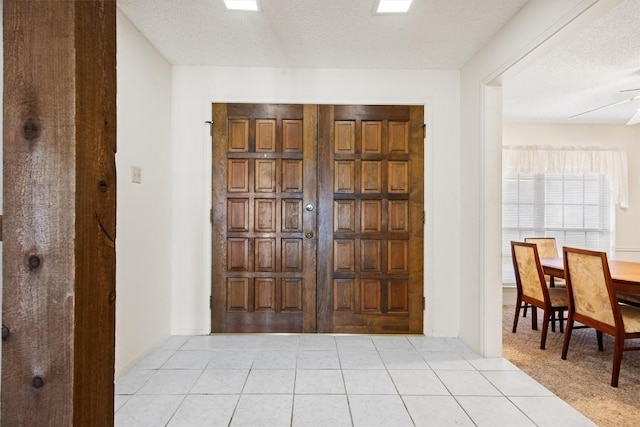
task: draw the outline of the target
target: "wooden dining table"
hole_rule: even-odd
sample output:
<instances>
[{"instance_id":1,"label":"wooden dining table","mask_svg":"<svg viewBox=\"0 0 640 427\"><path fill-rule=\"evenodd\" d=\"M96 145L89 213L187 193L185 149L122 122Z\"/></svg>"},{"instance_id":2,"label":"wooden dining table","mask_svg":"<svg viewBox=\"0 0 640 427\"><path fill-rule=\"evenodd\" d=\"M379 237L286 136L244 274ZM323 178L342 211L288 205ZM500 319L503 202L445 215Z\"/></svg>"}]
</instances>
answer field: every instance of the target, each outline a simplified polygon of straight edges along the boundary
<instances>
[{"instance_id":1,"label":"wooden dining table","mask_svg":"<svg viewBox=\"0 0 640 427\"><path fill-rule=\"evenodd\" d=\"M608 260L608 263L613 285L616 291L640 294L640 263L614 260ZM545 274L559 278L565 278L563 257L555 258L541 258L540 262Z\"/></svg>"}]
</instances>

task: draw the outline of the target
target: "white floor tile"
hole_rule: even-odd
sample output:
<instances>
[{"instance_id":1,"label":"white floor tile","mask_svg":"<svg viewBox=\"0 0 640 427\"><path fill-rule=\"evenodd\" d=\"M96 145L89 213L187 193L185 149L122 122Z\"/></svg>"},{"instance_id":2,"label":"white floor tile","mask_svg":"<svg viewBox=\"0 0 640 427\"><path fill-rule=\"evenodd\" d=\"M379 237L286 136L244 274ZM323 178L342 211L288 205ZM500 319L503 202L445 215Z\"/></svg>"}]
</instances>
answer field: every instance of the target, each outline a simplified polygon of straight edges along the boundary
<instances>
[{"instance_id":1,"label":"white floor tile","mask_svg":"<svg viewBox=\"0 0 640 427\"><path fill-rule=\"evenodd\" d=\"M187 394L191 389L201 374L203 370L159 370L150 378L138 392L138 394L170 395Z\"/></svg>"},{"instance_id":2,"label":"white floor tile","mask_svg":"<svg viewBox=\"0 0 640 427\"><path fill-rule=\"evenodd\" d=\"M427 370L431 369L430 367L419 353L413 351L409 352L405 351L381 351L380 355L387 369L391 370L394 369L410 369Z\"/></svg>"},{"instance_id":3,"label":"white floor tile","mask_svg":"<svg viewBox=\"0 0 640 427\"><path fill-rule=\"evenodd\" d=\"M297 369L340 369L340 364L337 351L335 349L331 351L320 350L299 351L298 354Z\"/></svg>"},{"instance_id":4,"label":"white floor tile","mask_svg":"<svg viewBox=\"0 0 640 427\"><path fill-rule=\"evenodd\" d=\"M436 374L444 384L452 395L457 396L501 396L499 390L492 385L483 375L476 371L438 371Z\"/></svg>"},{"instance_id":5,"label":"white floor tile","mask_svg":"<svg viewBox=\"0 0 640 427\"><path fill-rule=\"evenodd\" d=\"M252 366L257 353L256 351L250 350L215 350L210 352L210 357L207 369L250 369Z\"/></svg>"},{"instance_id":6,"label":"white floor tile","mask_svg":"<svg viewBox=\"0 0 640 427\"><path fill-rule=\"evenodd\" d=\"M249 372L248 370L205 370L194 385L190 392L192 394L241 394Z\"/></svg>"},{"instance_id":7,"label":"white floor tile","mask_svg":"<svg viewBox=\"0 0 640 427\"><path fill-rule=\"evenodd\" d=\"M252 370L250 372L243 390L243 394L293 394L295 378L295 370Z\"/></svg>"},{"instance_id":8,"label":"white floor tile","mask_svg":"<svg viewBox=\"0 0 640 427\"><path fill-rule=\"evenodd\" d=\"M531 420L511 402L507 398L503 397L471 396L461 396L456 398L457 401L478 427L519 427L536 426Z\"/></svg>"},{"instance_id":9,"label":"white floor tile","mask_svg":"<svg viewBox=\"0 0 640 427\"><path fill-rule=\"evenodd\" d=\"M115 384L115 394L134 394L140 390L140 389L156 372L155 370L139 369L135 368L130 370L117 380Z\"/></svg>"},{"instance_id":10,"label":"white floor tile","mask_svg":"<svg viewBox=\"0 0 640 427\"><path fill-rule=\"evenodd\" d=\"M257 350L262 348L264 341L268 340L268 337L263 335L245 334L240 334L236 335L227 335L226 345L227 345L226 349L233 350Z\"/></svg>"},{"instance_id":11,"label":"white floor tile","mask_svg":"<svg viewBox=\"0 0 640 427\"><path fill-rule=\"evenodd\" d=\"M211 351L180 350L175 352L173 356L167 360L167 361L162 367L162 369L205 369L207 366L211 357Z\"/></svg>"},{"instance_id":12,"label":"white floor tile","mask_svg":"<svg viewBox=\"0 0 640 427\"><path fill-rule=\"evenodd\" d=\"M450 395L447 389L433 371L429 370L391 370L389 372L396 387L401 395Z\"/></svg>"},{"instance_id":13,"label":"white floor tile","mask_svg":"<svg viewBox=\"0 0 640 427\"><path fill-rule=\"evenodd\" d=\"M267 339L263 340L259 348L262 350L285 350L294 351L298 350L299 343L300 337L296 335L271 335Z\"/></svg>"},{"instance_id":14,"label":"white floor tile","mask_svg":"<svg viewBox=\"0 0 640 427\"><path fill-rule=\"evenodd\" d=\"M553 396L549 397L513 397L509 399L540 427L553 427L557 426L570 427L593 427L597 425L591 421L568 404L557 397Z\"/></svg>"},{"instance_id":15,"label":"white floor tile","mask_svg":"<svg viewBox=\"0 0 640 427\"><path fill-rule=\"evenodd\" d=\"M482 371L488 371L511 370L519 370L518 368L506 359L502 358L488 358L474 357L476 358L467 359L470 364L476 369Z\"/></svg>"},{"instance_id":16,"label":"white floor tile","mask_svg":"<svg viewBox=\"0 0 640 427\"><path fill-rule=\"evenodd\" d=\"M375 395L348 395L354 427L396 427L413 426L411 419L402 401L398 395L385 396Z\"/></svg>"},{"instance_id":17,"label":"white floor tile","mask_svg":"<svg viewBox=\"0 0 640 427\"><path fill-rule=\"evenodd\" d=\"M450 351L454 350L454 346L450 343L452 342L446 338L436 337L431 337L419 336L417 337L409 337L408 339L412 346L419 351Z\"/></svg>"},{"instance_id":18,"label":"white floor tile","mask_svg":"<svg viewBox=\"0 0 640 427\"><path fill-rule=\"evenodd\" d=\"M181 348L181 350L205 350L226 349L228 345L228 337L224 335L207 335L203 336L193 336L188 339Z\"/></svg>"},{"instance_id":19,"label":"white floor tile","mask_svg":"<svg viewBox=\"0 0 640 427\"><path fill-rule=\"evenodd\" d=\"M115 395L114 398L114 412L116 412L133 396L131 395Z\"/></svg>"},{"instance_id":20,"label":"white floor tile","mask_svg":"<svg viewBox=\"0 0 640 427\"><path fill-rule=\"evenodd\" d=\"M346 395L294 395L293 412L293 420L292 425L296 427L351 427L352 425L348 402Z\"/></svg>"},{"instance_id":21,"label":"white floor tile","mask_svg":"<svg viewBox=\"0 0 640 427\"><path fill-rule=\"evenodd\" d=\"M268 351L264 351L256 355L253 365L253 369L296 369L297 361L297 351L293 350L277 351L279 350L270 350Z\"/></svg>"},{"instance_id":22,"label":"white floor tile","mask_svg":"<svg viewBox=\"0 0 640 427\"><path fill-rule=\"evenodd\" d=\"M335 339L337 346L339 350L376 350L375 346L370 336L336 336Z\"/></svg>"},{"instance_id":23,"label":"white floor tile","mask_svg":"<svg viewBox=\"0 0 640 427\"><path fill-rule=\"evenodd\" d=\"M177 350L181 348L184 343L191 337L187 336L175 335L167 338L160 348L167 350Z\"/></svg>"},{"instance_id":24,"label":"white floor tile","mask_svg":"<svg viewBox=\"0 0 640 427\"><path fill-rule=\"evenodd\" d=\"M115 415L114 423L115 427L152 427L163 426L167 423L185 397L181 395L137 395L131 397Z\"/></svg>"},{"instance_id":25,"label":"white floor tile","mask_svg":"<svg viewBox=\"0 0 640 427\"><path fill-rule=\"evenodd\" d=\"M335 337L330 335L300 335L298 350L337 350Z\"/></svg>"},{"instance_id":26,"label":"white floor tile","mask_svg":"<svg viewBox=\"0 0 640 427\"><path fill-rule=\"evenodd\" d=\"M385 366L378 352L369 350L341 350L339 352L340 364L342 368L347 370L354 369L385 369Z\"/></svg>"},{"instance_id":27,"label":"white floor tile","mask_svg":"<svg viewBox=\"0 0 640 427\"><path fill-rule=\"evenodd\" d=\"M237 427L243 426L250 427L287 427L291 424L293 401L293 395L242 395L236 409L231 421L230 426Z\"/></svg>"},{"instance_id":28,"label":"white floor tile","mask_svg":"<svg viewBox=\"0 0 640 427\"><path fill-rule=\"evenodd\" d=\"M295 394L345 394L345 388L341 370L298 370L296 374L295 387Z\"/></svg>"},{"instance_id":29,"label":"white floor tile","mask_svg":"<svg viewBox=\"0 0 640 427\"><path fill-rule=\"evenodd\" d=\"M194 427L198 426L217 427L224 427L228 426L239 398L239 395L188 395L184 400L167 426L170 427Z\"/></svg>"},{"instance_id":30,"label":"white floor tile","mask_svg":"<svg viewBox=\"0 0 640 427\"><path fill-rule=\"evenodd\" d=\"M398 336L373 336L372 339L376 348L378 351L393 350L414 351L415 349L406 336L400 335Z\"/></svg>"},{"instance_id":31,"label":"white floor tile","mask_svg":"<svg viewBox=\"0 0 640 427\"><path fill-rule=\"evenodd\" d=\"M398 393L387 371L385 370L343 370L343 375L346 389L348 394L365 394L369 395L378 394L396 394Z\"/></svg>"},{"instance_id":32,"label":"white floor tile","mask_svg":"<svg viewBox=\"0 0 640 427\"><path fill-rule=\"evenodd\" d=\"M431 352L421 352L422 356L433 370L476 370L473 366L458 353L449 351L435 351Z\"/></svg>"},{"instance_id":33,"label":"white floor tile","mask_svg":"<svg viewBox=\"0 0 640 427\"><path fill-rule=\"evenodd\" d=\"M149 354L136 364L136 369L160 369L176 352L176 350L169 350L159 349L154 351Z\"/></svg>"},{"instance_id":34,"label":"white floor tile","mask_svg":"<svg viewBox=\"0 0 640 427\"><path fill-rule=\"evenodd\" d=\"M177 336L169 338L162 346L148 355L116 382L115 411L116 426L205 426L209 425L254 426L378 426L430 425L527 426L594 426L591 422L503 358L485 359L476 354L459 339L393 335L242 334L238 335Z\"/></svg>"},{"instance_id":35,"label":"white floor tile","mask_svg":"<svg viewBox=\"0 0 640 427\"><path fill-rule=\"evenodd\" d=\"M451 396L401 396L416 427L449 426L464 426L472 427L474 424L455 399Z\"/></svg>"},{"instance_id":36,"label":"white floor tile","mask_svg":"<svg viewBox=\"0 0 640 427\"><path fill-rule=\"evenodd\" d=\"M539 383L521 371L486 371L481 373L496 387L506 396L553 396L553 394Z\"/></svg>"}]
</instances>

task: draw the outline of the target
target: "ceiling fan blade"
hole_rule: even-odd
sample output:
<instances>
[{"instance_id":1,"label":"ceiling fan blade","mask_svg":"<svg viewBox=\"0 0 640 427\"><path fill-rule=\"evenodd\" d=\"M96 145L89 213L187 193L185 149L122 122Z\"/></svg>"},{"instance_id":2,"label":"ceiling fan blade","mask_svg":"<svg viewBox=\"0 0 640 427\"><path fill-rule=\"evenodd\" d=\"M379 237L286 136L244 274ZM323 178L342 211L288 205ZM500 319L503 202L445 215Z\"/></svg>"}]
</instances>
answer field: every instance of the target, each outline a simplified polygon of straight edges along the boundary
<instances>
[{"instance_id":1,"label":"ceiling fan blade","mask_svg":"<svg viewBox=\"0 0 640 427\"><path fill-rule=\"evenodd\" d=\"M632 125L640 123L640 109L638 109L634 116L625 124L629 125Z\"/></svg>"},{"instance_id":2,"label":"ceiling fan blade","mask_svg":"<svg viewBox=\"0 0 640 427\"><path fill-rule=\"evenodd\" d=\"M570 120L581 116L587 114L604 109L608 108L628 102L631 102L640 99L640 94L639 96L635 96L619 101L605 105L574 115L568 118L568 120Z\"/></svg>"}]
</instances>

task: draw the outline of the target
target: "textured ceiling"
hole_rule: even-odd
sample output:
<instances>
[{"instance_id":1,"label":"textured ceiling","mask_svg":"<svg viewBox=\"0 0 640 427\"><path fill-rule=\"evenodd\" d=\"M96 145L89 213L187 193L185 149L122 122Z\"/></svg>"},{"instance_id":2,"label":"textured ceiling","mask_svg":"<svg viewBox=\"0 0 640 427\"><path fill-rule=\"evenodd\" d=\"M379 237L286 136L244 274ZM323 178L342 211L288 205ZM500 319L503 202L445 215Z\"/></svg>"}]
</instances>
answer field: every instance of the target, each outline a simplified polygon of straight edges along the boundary
<instances>
[{"instance_id":1,"label":"textured ceiling","mask_svg":"<svg viewBox=\"0 0 640 427\"><path fill-rule=\"evenodd\" d=\"M376 0L262 0L260 13L226 11L222 0L116 0L121 10L171 63L177 65L249 66L318 68L458 69L480 49L528 0L415 0L407 15L375 15Z\"/></svg>"},{"instance_id":2,"label":"textured ceiling","mask_svg":"<svg viewBox=\"0 0 640 427\"><path fill-rule=\"evenodd\" d=\"M120 9L173 65L257 66L274 67L396 69L459 69L507 22L526 4L528 0L415 0L407 15L375 15L376 0L260 0L262 10L258 13L226 11L222 0L116 0ZM628 0L524 71L504 82L504 118L509 121L536 121L574 123L626 123L640 106L640 100L585 115L568 122L567 117L640 94L640 91L620 93L622 89L640 88L640 0Z\"/></svg>"},{"instance_id":3,"label":"textured ceiling","mask_svg":"<svg viewBox=\"0 0 640 427\"><path fill-rule=\"evenodd\" d=\"M584 29L571 39L520 73L503 84L503 104L505 120L571 123L626 123L640 107L640 99L590 113L568 121L571 116L639 95L640 91L619 92L628 89L640 89L640 0L627 0Z\"/></svg>"}]
</instances>

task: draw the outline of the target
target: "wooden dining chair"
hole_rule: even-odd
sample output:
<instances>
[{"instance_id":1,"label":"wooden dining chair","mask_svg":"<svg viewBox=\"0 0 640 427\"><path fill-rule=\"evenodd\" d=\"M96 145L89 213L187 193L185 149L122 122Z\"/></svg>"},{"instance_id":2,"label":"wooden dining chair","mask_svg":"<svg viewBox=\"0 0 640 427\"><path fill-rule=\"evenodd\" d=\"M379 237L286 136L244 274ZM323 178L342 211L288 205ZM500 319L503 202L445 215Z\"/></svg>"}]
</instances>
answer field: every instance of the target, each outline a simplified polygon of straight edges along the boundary
<instances>
[{"instance_id":1,"label":"wooden dining chair","mask_svg":"<svg viewBox=\"0 0 640 427\"><path fill-rule=\"evenodd\" d=\"M538 254L540 258L555 258L559 256L555 237L525 237L524 241L527 243L532 243L536 244L538 250ZM545 279L547 284L551 287L555 287L557 280L553 276L545 275ZM527 314L528 304L525 304L524 309L523 317L526 317ZM564 286L564 281L558 282Z\"/></svg>"},{"instance_id":2,"label":"wooden dining chair","mask_svg":"<svg viewBox=\"0 0 640 427\"><path fill-rule=\"evenodd\" d=\"M557 258L559 255L557 247L556 240L554 237L527 237L523 240L528 243L535 243L538 250L538 254L540 258Z\"/></svg>"},{"instance_id":3,"label":"wooden dining chair","mask_svg":"<svg viewBox=\"0 0 640 427\"><path fill-rule=\"evenodd\" d=\"M581 249L563 247L565 277L569 301L568 316L564 339L562 354L562 359L566 361L572 330L576 321L588 327L596 328L598 350L603 351L603 343L602 334L606 333L614 337L614 348L611 386L617 387L622 358L625 351L640 350L640 346L625 347L625 340L635 338L640 338L640 309L619 303L612 282L606 253Z\"/></svg>"},{"instance_id":4,"label":"wooden dining chair","mask_svg":"<svg viewBox=\"0 0 640 427\"><path fill-rule=\"evenodd\" d=\"M561 331L563 330L564 312L568 308L567 301L567 295L564 289L549 288L545 281L538 254L537 244L511 241L511 247L517 290L516 310L514 317L512 332L516 333L520 310L525 303L533 306L532 313L532 329L537 330L537 308L541 308L543 312L543 328L541 338L540 348L544 350L549 323L551 323L553 332L555 328L556 314L557 312Z\"/></svg>"}]
</instances>

